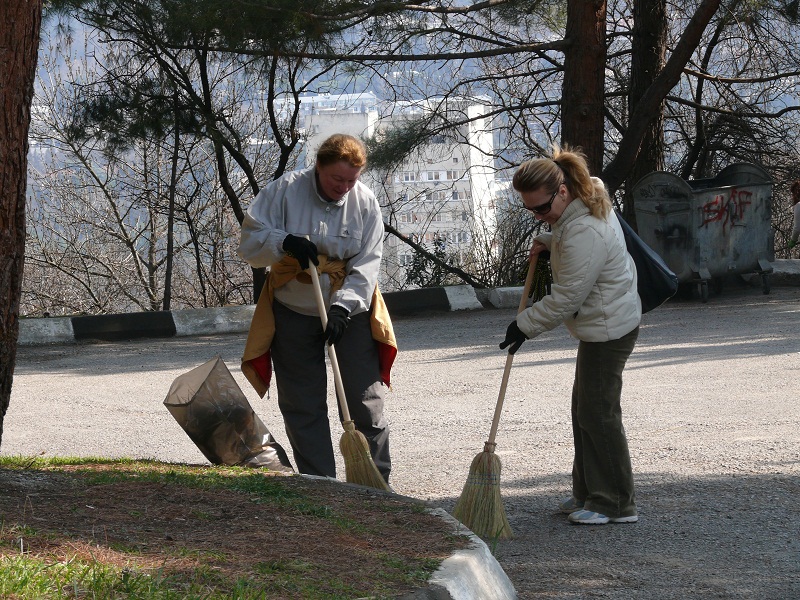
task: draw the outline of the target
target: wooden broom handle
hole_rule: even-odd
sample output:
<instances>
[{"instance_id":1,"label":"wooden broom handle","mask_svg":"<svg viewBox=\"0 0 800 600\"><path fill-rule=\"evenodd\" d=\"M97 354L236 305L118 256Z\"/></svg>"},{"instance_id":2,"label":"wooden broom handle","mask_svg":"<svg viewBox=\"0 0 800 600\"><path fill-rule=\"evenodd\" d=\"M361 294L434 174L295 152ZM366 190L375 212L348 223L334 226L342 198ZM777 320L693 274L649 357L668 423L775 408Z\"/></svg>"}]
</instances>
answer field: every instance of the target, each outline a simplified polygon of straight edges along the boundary
<instances>
[{"instance_id":1,"label":"wooden broom handle","mask_svg":"<svg viewBox=\"0 0 800 600\"><path fill-rule=\"evenodd\" d=\"M514 355L509 350L507 357L502 379L500 389L487 444L493 449L495 444L495 439L501 414L507 386ZM521 313L526 307L538 258L538 253L530 260L527 274L518 308L517 314Z\"/></svg>"},{"instance_id":2,"label":"wooden broom handle","mask_svg":"<svg viewBox=\"0 0 800 600\"><path fill-rule=\"evenodd\" d=\"M328 349L328 353L332 367L337 395L340 408L344 422L351 421L345 395L341 376L334 346L326 343ZM311 277L316 299L318 309L322 323L323 331L327 326L327 314L323 298L318 274L315 265L310 264L308 271Z\"/></svg>"}]
</instances>

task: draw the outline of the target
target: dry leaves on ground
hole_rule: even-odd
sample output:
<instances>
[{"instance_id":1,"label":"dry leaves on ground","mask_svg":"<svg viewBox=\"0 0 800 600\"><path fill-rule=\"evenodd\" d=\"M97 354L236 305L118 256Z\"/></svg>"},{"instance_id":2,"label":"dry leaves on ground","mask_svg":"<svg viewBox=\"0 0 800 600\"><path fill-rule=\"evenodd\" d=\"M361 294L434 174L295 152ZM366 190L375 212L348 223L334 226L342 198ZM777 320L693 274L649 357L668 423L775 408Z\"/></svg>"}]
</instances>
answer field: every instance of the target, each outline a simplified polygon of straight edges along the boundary
<instances>
[{"instance_id":1,"label":"dry leaves on ground","mask_svg":"<svg viewBox=\"0 0 800 600\"><path fill-rule=\"evenodd\" d=\"M247 480L251 477L267 477L274 485L269 498L254 490L189 485L180 477L170 476L170 465L151 463L164 476L139 478L134 471L116 480L103 471L119 470L121 465L103 463L30 469L0 469L0 513L4 524L0 532L0 556L22 551L50 562L76 557L115 565L121 569L156 570L169 573L188 572L202 567L212 569L220 582L232 582L240 578L262 581L271 598L298 598L297 585L308 583L324 597L325 592L350 588L366 596L391 597L423 586L440 561L468 543L468 539L453 533L450 524L424 510L425 504L406 498L323 480L269 475L259 471L241 471L227 476ZM189 469L202 476L204 466ZM225 473L212 468L208 472Z\"/></svg>"}]
</instances>

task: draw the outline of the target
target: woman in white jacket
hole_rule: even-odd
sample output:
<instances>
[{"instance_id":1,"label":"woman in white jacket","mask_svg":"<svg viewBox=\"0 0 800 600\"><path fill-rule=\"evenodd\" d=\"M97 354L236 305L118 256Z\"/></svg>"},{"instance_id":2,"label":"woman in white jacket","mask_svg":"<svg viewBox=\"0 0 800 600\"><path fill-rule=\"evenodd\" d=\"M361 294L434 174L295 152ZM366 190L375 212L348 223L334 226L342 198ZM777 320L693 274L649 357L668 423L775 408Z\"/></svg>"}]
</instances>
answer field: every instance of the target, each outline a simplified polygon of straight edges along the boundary
<instances>
[{"instance_id":1,"label":"woman in white jacket","mask_svg":"<svg viewBox=\"0 0 800 600\"><path fill-rule=\"evenodd\" d=\"M621 413L622 372L637 340L641 315L635 266L626 249L622 233L603 182L590 176L584 154L579 151L555 147L553 157L527 161L520 166L513 178L513 185L526 209L551 226L551 232L536 236L530 256L549 250L553 278L551 293L518 315L510 325L500 346L514 353L526 339L530 339L563 323L579 341L572 397L572 420L575 450L572 474L572 496L559 507L574 524L630 523L638 521L630 456Z\"/></svg>"}]
</instances>

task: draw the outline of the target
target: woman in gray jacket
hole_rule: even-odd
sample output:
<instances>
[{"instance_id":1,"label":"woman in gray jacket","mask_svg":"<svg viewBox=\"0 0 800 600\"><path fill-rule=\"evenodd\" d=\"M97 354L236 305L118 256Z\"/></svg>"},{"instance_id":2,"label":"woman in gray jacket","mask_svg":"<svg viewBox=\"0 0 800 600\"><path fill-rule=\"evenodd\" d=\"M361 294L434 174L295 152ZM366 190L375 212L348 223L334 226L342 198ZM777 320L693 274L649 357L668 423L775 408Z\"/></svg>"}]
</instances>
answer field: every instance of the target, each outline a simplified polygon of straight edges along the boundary
<instances>
[{"instance_id":1,"label":"woman in gray jacket","mask_svg":"<svg viewBox=\"0 0 800 600\"><path fill-rule=\"evenodd\" d=\"M362 142L349 134L333 134L318 147L314 166L287 173L265 186L257 195L244 217L238 254L253 267L270 267L270 282L275 282L271 306L271 344L258 372L263 382L260 393L266 392L274 365L279 407L300 473L333 477L337 476L330 431L326 395L327 382L324 343L336 345L348 409L358 430L366 437L375 464L387 482L390 474L389 427L384 415L384 389L388 384L388 373L382 369L381 347L373 337L372 322L384 233L380 207L372 191L358 179L366 165L366 151ZM320 281L327 308L327 327L323 332L315 296L310 285L296 276L313 264L321 267ZM288 269L291 275L278 282L277 272ZM290 255L289 266L281 267Z\"/></svg>"},{"instance_id":2,"label":"woman in gray jacket","mask_svg":"<svg viewBox=\"0 0 800 600\"><path fill-rule=\"evenodd\" d=\"M603 182L590 176L584 154L579 151L555 147L553 157L527 161L520 166L513 178L513 187L520 194L523 205L538 219L550 225L551 232L536 236L530 257L549 250L553 278L551 293L518 315L508 328L501 346L514 354L524 341L554 328L562 322L579 341L572 397L572 419L575 450L572 474L572 496L559 507L574 524L630 523L638 521L630 456L621 413L622 372L637 340L641 313L635 265L626 248L622 232Z\"/></svg>"}]
</instances>

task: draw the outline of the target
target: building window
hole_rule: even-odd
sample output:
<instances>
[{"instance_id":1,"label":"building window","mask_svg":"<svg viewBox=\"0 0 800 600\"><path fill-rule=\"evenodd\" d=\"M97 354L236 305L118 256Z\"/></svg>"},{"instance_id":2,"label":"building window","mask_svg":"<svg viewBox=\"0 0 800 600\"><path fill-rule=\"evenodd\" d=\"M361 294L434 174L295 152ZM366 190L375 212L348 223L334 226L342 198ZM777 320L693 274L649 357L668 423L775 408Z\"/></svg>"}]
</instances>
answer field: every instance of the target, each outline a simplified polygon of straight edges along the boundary
<instances>
[{"instance_id":1,"label":"building window","mask_svg":"<svg viewBox=\"0 0 800 600\"><path fill-rule=\"evenodd\" d=\"M446 179L449 180L456 180L460 178L459 173L459 172L454 170L450 170L446 172Z\"/></svg>"},{"instance_id":2,"label":"building window","mask_svg":"<svg viewBox=\"0 0 800 600\"><path fill-rule=\"evenodd\" d=\"M441 173L437 170L438 171L429 171L428 174L428 181L439 181Z\"/></svg>"},{"instance_id":3,"label":"building window","mask_svg":"<svg viewBox=\"0 0 800 600\"><path fill-rule=\"evenodd\" d=\"M416 173L414 172L403 172L402 177L404 182L412 182L416 181Z\"/></svg>"}]
</instances>

